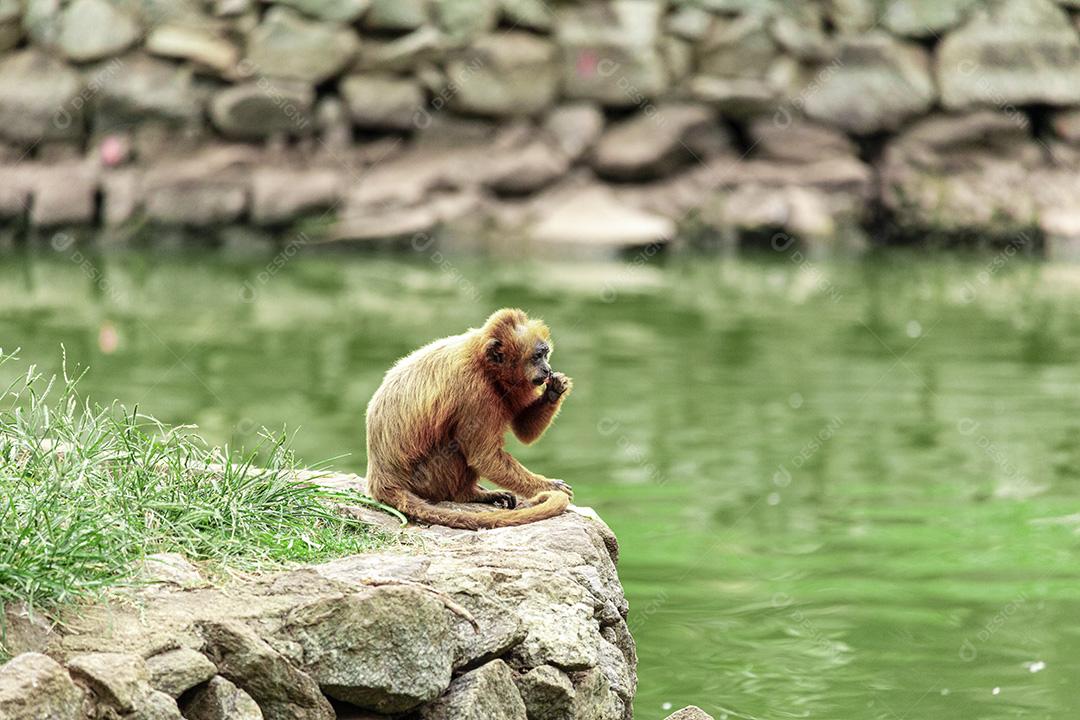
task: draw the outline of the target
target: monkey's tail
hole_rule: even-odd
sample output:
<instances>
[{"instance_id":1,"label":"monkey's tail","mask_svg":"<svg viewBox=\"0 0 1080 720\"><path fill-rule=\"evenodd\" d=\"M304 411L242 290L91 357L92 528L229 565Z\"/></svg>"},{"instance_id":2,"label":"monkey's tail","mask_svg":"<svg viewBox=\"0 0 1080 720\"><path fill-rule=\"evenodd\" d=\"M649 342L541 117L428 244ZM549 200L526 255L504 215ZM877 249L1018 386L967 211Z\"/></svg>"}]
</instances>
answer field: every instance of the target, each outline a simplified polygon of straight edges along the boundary
<instances>
[{"instance_id":1,"label":"monkey's tail","mask_svg":"<svg viewBox=\"0 0 1080 720\"><path fill-rule=\"evenodd\" d=\"M530 500L530 507L520 509L483 512L472 512L440 507L407 490L398 488L381 494L380 500L393 506L412 519L425 523L472 530L517 526L557 516L565 510L569 503L569 497L564 493L557 491L546 491L538 494Z\"/></svg>"}]
</instances>

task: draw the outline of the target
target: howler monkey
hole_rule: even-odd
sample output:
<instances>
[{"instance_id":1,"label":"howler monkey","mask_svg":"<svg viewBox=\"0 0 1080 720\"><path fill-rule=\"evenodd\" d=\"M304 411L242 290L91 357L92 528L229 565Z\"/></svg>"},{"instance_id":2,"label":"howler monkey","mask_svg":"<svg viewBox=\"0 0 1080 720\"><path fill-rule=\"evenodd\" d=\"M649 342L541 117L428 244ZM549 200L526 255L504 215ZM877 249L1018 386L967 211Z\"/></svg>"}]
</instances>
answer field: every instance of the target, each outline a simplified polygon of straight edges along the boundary
<instances>
[{"instance_id":1,"label":"howler monkey","mask_svg":"<svg viewBox=\"0 0 1080 720\"><path fill-rule=\"evenodd\" d=\"M490 528L519 525L556 516L564 511L573 495L569 484L530 472L503 448L503 437L510 428L521 441L531 444L543 434L573 386L569 377L552 370L548 360L553 346L547 326L517 309L503 309L492 314L481 328L432 342L395 363L367 405L368 488L374 497L418 521L468 529ZM439 507L432 503L445 501L493 503L508 508L490 512L471 512ZM477 481L482 477L507 489L509 493L483 489ZM530 498L529 506L516 509L518 495Z\"/></svg>"}]
</instances>

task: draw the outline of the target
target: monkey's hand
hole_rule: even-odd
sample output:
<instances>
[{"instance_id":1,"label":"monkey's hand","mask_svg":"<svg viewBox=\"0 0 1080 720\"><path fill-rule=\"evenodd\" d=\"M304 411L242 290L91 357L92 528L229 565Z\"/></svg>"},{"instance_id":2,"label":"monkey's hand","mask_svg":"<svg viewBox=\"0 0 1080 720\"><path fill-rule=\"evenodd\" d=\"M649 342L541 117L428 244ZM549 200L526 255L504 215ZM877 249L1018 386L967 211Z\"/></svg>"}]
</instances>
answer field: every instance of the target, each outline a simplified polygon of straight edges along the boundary
<instances>
[{"instance_id":1,"label":"monkey's hand","mask_svg":"<svg viewBox=\"0 0 1080 720\"><path fill-rule=\"evenodd\" d=\"M553 479L549 481L550 483L550 490L562 492L569 496L573 500L573 491L571 486L562 480Z\"/></svg>"},{"instance_id":2,"label":"monkey's hand","mask_svg":"<svg viewBox=\"0 0 1080 720\"><path fill-rule=\"evenodd\" d=\"M548 380L545 393L545 398L548 402L553 403L557 402L562 396L568 393L572 390L573 384L571 378L560 372L554 372Z\"/></svg>"}]
</instances>

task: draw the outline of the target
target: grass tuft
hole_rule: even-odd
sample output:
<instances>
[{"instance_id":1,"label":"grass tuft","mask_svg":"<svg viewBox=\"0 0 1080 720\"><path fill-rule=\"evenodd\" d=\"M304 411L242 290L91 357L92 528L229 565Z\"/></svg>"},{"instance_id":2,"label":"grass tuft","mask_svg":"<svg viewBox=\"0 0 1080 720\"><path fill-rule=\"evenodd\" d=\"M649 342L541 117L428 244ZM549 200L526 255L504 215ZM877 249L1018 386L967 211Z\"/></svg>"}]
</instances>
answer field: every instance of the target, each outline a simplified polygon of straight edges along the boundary
<instances>
[{"instance_id":1,"label":"grass tuft","mask_svg":"<svg viewBox=\"0 0 1080 720\"><path fill-rule=\"evenodd\" d=\"M78 377L43 377L32 368L0 393L0 608L12 600L47 607L82 599L132 581L142 558L156 552L179 552L190 559L238 569L254 569L294 562L311 562L372 549L388 541L386 534L336 511L335 502L384 507L362 494L335 491L297 480L291 474L297 468L286 438L266 435L262 446L248 453L208 446L190 427L167 427L153 418L115 403L101 408L80 397L76 390ZM0 351L0 367L16 359Z\"/></svg>"}]
</instances>

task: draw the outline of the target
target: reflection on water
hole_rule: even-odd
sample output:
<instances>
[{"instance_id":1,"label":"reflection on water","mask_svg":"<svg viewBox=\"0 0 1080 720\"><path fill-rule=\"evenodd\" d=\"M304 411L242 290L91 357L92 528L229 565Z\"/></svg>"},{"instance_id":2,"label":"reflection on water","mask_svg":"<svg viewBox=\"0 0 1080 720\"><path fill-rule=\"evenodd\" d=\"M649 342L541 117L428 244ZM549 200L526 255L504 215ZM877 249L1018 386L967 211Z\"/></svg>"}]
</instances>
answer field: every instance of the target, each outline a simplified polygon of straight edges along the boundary
<instances>
[{"instance_id":1,"label":"reflection on water","mask_svg":"<svg viewBox=\"0 0 1080 720\"><path fill-rule=\"evenodd\" d=\"M333 464L353 471L364 469L362 412L391 361L429 340L479 323L497 306L517 305L546 318L556 334L555 367L574 377L576 392L543 442L513 449L531 468L573 483L580 503L593 505L617 531L623 546L621 572L633 609L631 621L641 657L638 718L662 718L665 704L698 703L721 718L1056 718L1072 716L1080 677L1080 573L1077 568L1080 491L1080 270L1013 259L1003 267L980 258L894 256L819 264L738 260L651 260L647 265L527 263L501 267L463 259L403 261L373 256L298 257L277 268L267 261L125 255L85 258L0 257L0 346L23 346L22 358L56 369L62 342L70 359L91 367L84 388L100 399L118 398L172 423L196 423L213 442L251 443L259 426L296 428L296 449L309 463L345 454Z\"/></svg>"}]
</instances>

